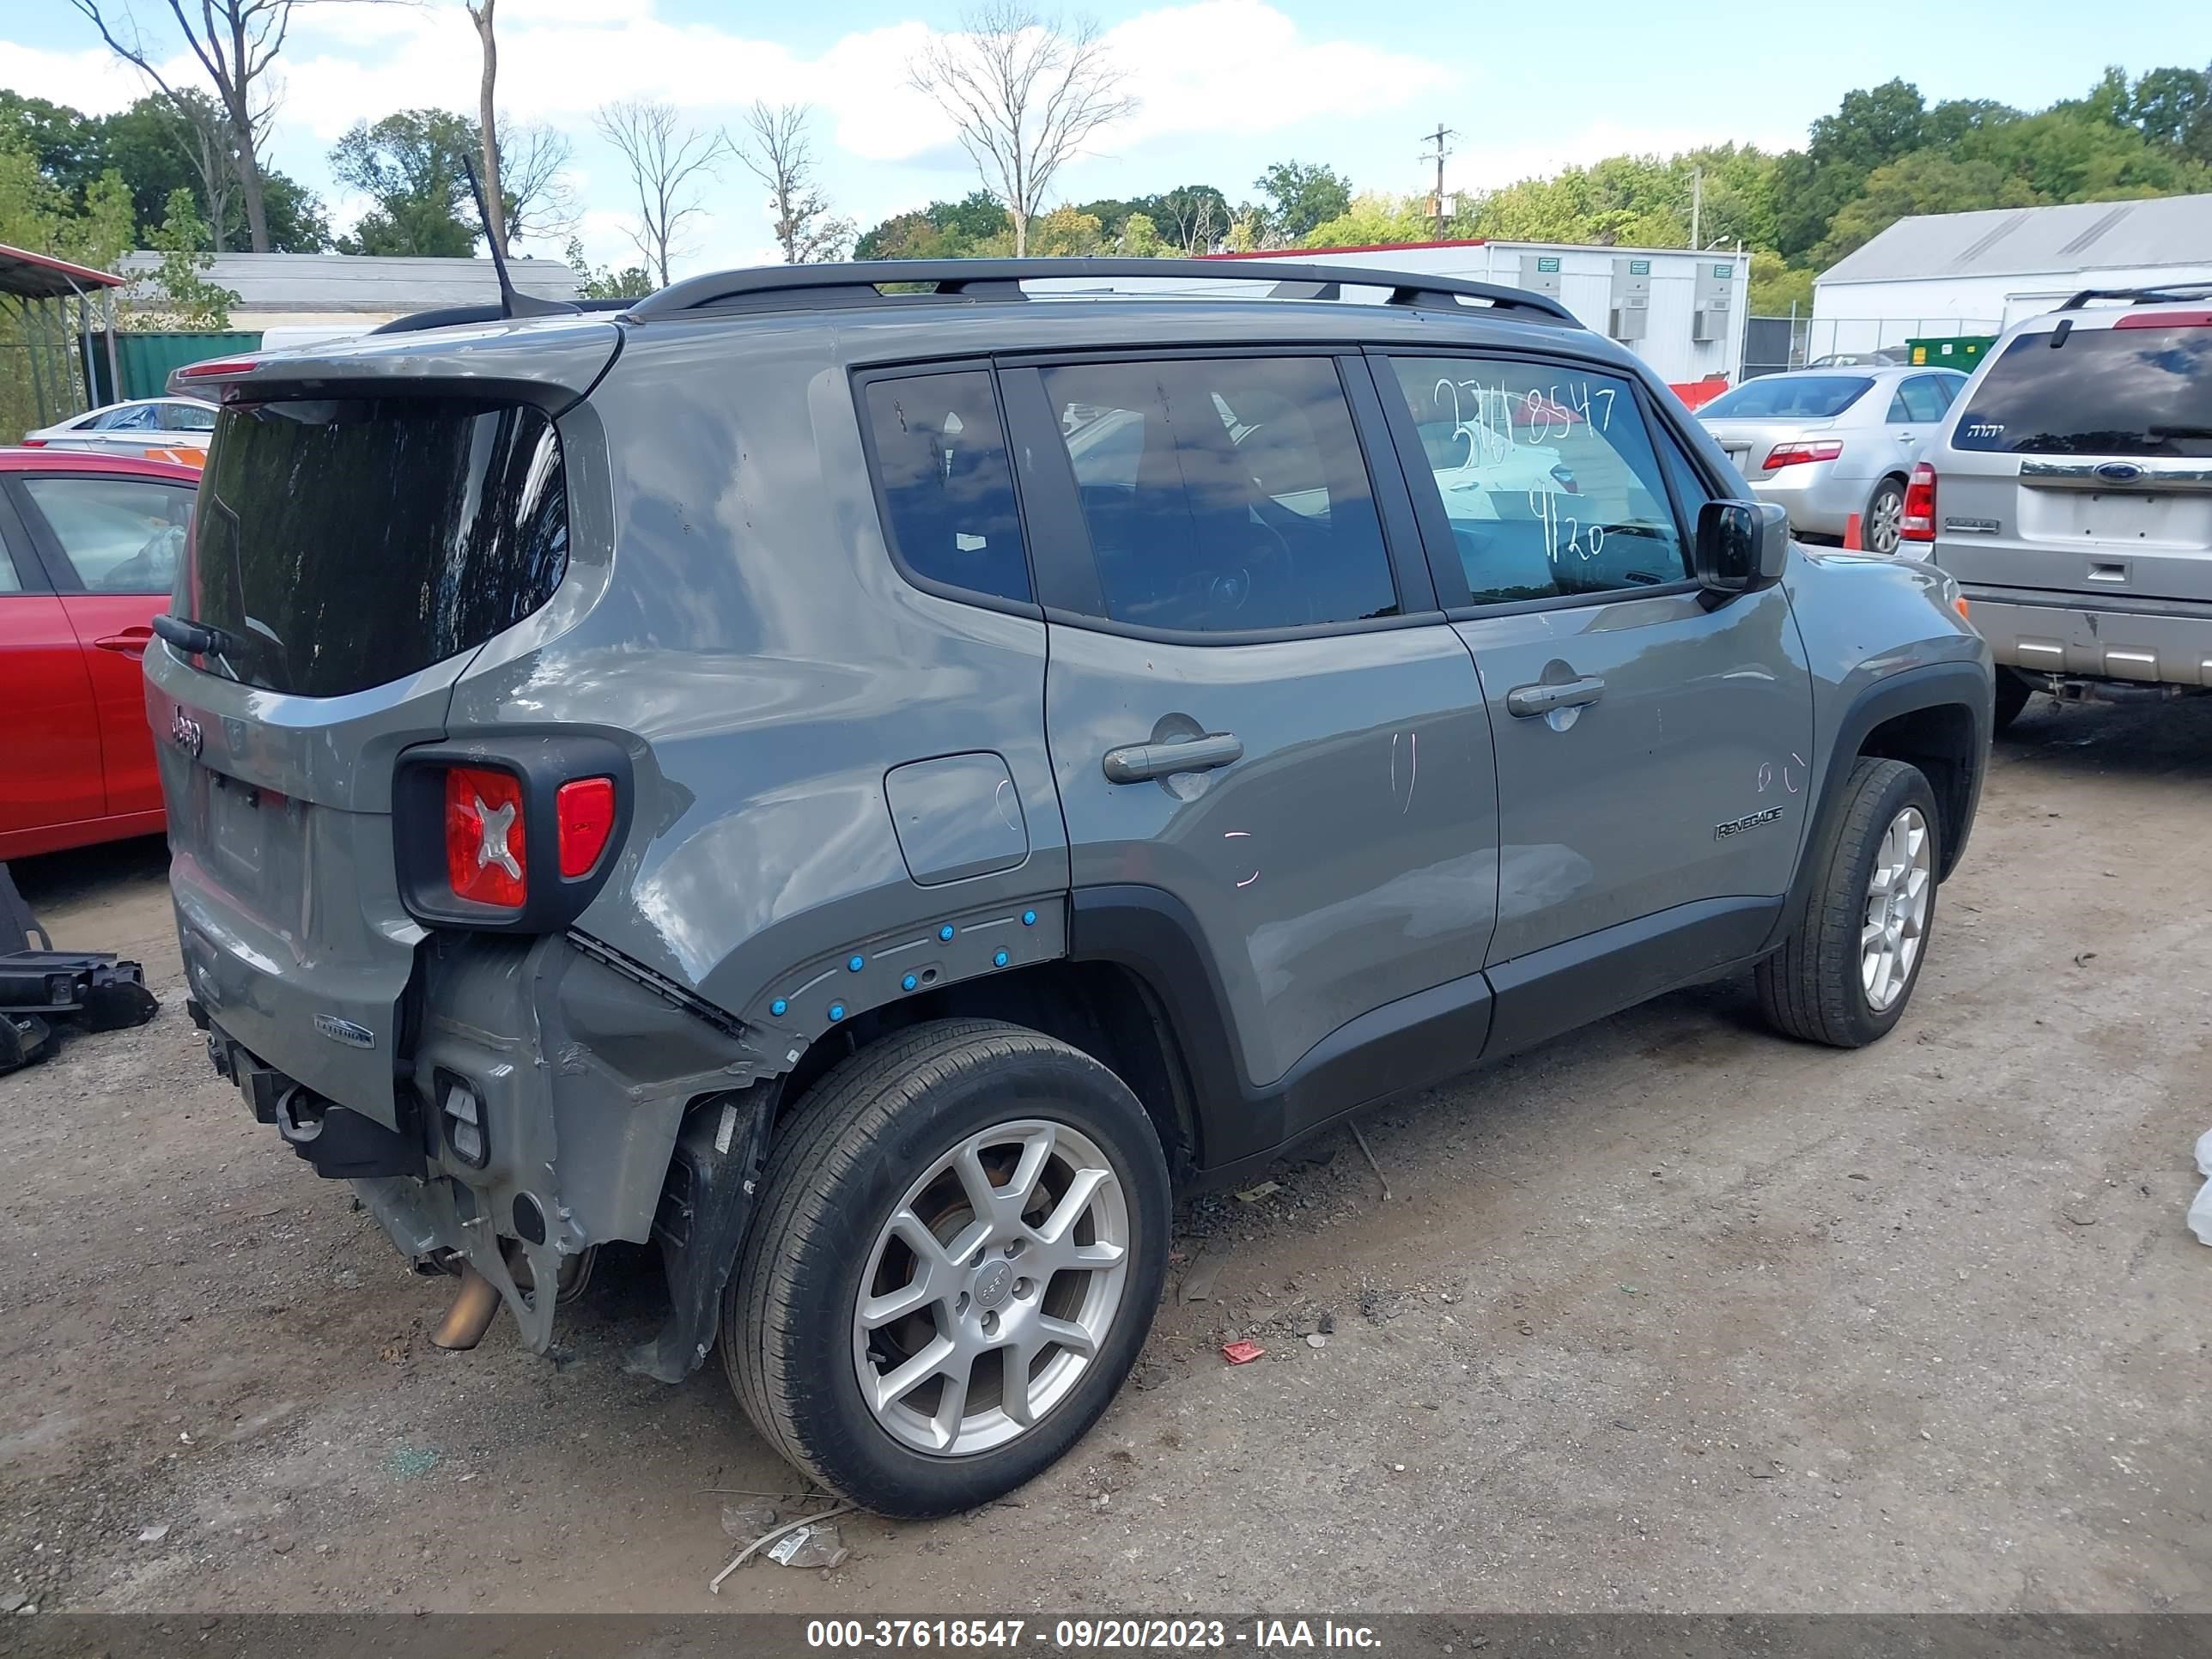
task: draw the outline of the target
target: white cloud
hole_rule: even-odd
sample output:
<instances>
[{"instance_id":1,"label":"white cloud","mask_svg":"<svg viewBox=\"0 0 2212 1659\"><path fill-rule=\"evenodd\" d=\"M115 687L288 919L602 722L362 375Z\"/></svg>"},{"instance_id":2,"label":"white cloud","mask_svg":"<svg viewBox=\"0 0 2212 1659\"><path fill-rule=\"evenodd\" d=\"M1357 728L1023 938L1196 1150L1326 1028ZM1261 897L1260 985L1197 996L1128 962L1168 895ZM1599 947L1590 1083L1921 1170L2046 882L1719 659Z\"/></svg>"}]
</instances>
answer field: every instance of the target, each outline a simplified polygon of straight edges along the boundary
<instances>
[{"instance_id":1,"label":"white cloud","mask_svg":"<svg viewBox=\"0 0 2212 1659\"><path fill-rule=\"evenodd\" d=\"M118 112L154 89L141 73L103 46L72 52L49 51L0 39L0 84L26 96L42 98L96 116ZM172 84L197 85L198 63L189 60L163 64L164 73L176 76Z\"/></svg>"}]
</instances>

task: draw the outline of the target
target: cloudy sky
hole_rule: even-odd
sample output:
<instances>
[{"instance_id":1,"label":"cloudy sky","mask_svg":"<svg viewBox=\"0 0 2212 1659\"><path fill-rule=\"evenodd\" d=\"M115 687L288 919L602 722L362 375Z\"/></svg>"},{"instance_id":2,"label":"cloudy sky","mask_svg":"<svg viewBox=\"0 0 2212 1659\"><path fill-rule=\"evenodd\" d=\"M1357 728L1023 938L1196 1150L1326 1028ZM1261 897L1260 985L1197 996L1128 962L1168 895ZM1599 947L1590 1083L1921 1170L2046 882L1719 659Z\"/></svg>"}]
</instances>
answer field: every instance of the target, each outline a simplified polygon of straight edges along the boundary
<instances>
[{"instance_id":1,"label":"cloudy sky","mask_svg":"<svg viewBox=\"0 0 2212 1659\"><path fill-rule=\"evenodd\" d=\"M1726 138L1787 147L1847 89L1903 74L1934 98L1984 95L2031 107L2083 89L2108 60L2142 69L2212 59L2212 3L2161 10L2159 26L2100 30L2081 49L2052 49L2079 33L2077 0L1858 0L1852 6L1589 0L1556 8L1515 0L1405 0L1355 6L1306 0L1197 0L1149 6L1109 1L1091 7L1142 106L1059 184L1071 200L1212 182L1237 200L1267 162L1289 157L1334 164L1364 189L1425 188L1420 134L1440 121L1458 131L1448 185L1477 189L1625 149L1661 151ZM629 263L622 165L590 129L593 107L619 97L668 99L702 128L727 123L754 97L811 103L826 192L860 224L972 188L975 181L944 118L905 84L905 70L931 29L957 27L961 0L923 7L905 0L769 5L695 0L502 0L498 11L501 111L558 125L572 135L586 249L598 263ZM324 0L299 8L281 65L281 99L270 148L276 164L324 193L341 228L362 210L331 188L325 153L348 125L407 106L475 109L478 46L459 0L364 3ZM106 52L90 22L63 0L0 7L0 85L97 112L125 106L143 90L138 76ZM746 262L770 247L760 189L732 167L714 185L678 272ZM102 0L134 14L150 44L180 52L164 0Z\"/></svg>"}]
</instances>

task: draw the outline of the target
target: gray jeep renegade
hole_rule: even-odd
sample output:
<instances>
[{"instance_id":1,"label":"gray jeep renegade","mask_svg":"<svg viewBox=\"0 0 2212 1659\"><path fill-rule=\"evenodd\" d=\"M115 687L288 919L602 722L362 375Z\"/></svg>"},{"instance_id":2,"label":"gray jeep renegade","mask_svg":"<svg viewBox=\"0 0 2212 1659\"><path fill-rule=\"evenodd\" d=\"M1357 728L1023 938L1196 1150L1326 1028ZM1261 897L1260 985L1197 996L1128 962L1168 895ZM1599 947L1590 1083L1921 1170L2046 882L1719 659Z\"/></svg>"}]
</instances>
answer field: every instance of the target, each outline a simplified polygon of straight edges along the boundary
<instances>
[{"instance_id":1,"label":"gray jeep renegade","mask_svg":"<svg viewBox=\"0 0 2212 1659\"><path fill-rule=\"evenodd\" d=\"M1854 1048L1898 1022L1976 810L1992 719L1990 654L1940 570L1799 550L1650 370L1541 295L1442 278L1241 262L1025 261L798 267L686 280L617 312L464 319L197 368L184 382L222 403L175 605L147 660L191 1009L217 1069L319 1175L349 1180L404 1255L462 1280L439 1341L471 1346L503 1304L533 1349L601 1243L657 1249L669 1306L634 1369L675 1382L715 1349L751 1422L800 1468L884 1514L936 1516L992 1498L1047 1468L1102 1413L1144 1341L1168 1265L1171 1182L1234 1180L1325 1125L1680 986L1752 968L1769 1019L1794 1037Z\"/></svg>"}]
</instances>

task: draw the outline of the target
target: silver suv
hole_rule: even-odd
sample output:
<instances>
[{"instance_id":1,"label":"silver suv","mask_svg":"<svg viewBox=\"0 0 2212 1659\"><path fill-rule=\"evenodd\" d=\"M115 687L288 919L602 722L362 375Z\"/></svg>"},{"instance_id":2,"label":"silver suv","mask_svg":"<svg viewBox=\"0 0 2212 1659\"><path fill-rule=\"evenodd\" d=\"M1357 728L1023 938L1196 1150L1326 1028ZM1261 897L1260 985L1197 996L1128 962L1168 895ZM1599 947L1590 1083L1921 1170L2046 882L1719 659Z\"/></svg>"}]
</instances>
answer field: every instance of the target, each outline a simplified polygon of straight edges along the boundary
<instances>
[{"instance_id":1,"label":"silver suv","mask_svg":"<svg viewBox=\"0 0 2212 1659\"><path fill-rule=\"evenodd\" d=\"M1543 296L1451 279L1285 265L1049 260L797 267L695 278L612 313L460 319L185 370L222 402L184 575L147 661L191 1006L216 1066L319 1175L349 1180L403 1254L462 1280L438 1341L470 1346L503 1306L535 1349L599 1245L647 1244L665 1267L666 1317L630 1364L673 1383L719 1347L734 1393L768 1441L829 1486L887 1514L938 1515L992 1498L1047 1467L1102 1413L1145 1340L1169 1265L1171 1182L1233 1182L1344 1116L1685 984L1749 968L1778 1030L1844 1048L1879 1039L1905 1012L1982 786L1991 711L1989 659L1946 577L1915 562L1804 554L1644 366ZM1097 283L1167 275L1194 294L1102 297Z\"/></svg>"},{"instance_id":2,"label":"silver suv","mask_svg":"<svg viewBox=\"0 0 2212 1659\"><path fill-rule=\"evenodd\" d=\"M2212 283L2165 289L2085 290L2055 312L2014 325L1977 370L1909 485L1902 551L1922 551L1960 581L1998 665L1996 707L1999 728L2015 718L2034 690L2065 696L2158 689L2172 696L2212 686Z\"/></svg>"}]
</instances>

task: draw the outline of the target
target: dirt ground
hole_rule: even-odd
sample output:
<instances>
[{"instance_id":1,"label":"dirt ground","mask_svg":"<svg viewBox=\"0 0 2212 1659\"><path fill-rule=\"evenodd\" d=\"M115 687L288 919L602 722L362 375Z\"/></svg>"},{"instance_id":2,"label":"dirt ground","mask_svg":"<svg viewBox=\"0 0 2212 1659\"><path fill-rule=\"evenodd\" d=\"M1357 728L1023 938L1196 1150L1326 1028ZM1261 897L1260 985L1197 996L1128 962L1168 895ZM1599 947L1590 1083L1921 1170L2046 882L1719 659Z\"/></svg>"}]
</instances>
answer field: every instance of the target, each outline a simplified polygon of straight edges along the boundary
<instances>
[{"instance_id":1,"label":"dirt ground","mask_svg":"<svg viewBox=\"0 0 2212 1659\"><path fill-rule=\"evenodd\" d=\"M2193 1143L2212 1116L2212 699L2160 708L2035 705L2001 744L1966 866L1942 892L1934 947L1909 1018L1883 1044L1848 1056L1767 1036L1740 983L1674 995L1367 1120L1389 1198L1348 1135L1276 1170L1273 1194L1187 1201L1176 1278L1218 1269L1212 1300L1170 1299L1133 1384L1064 1463L1006 1504L939 1524L844 1519L851 1559L832 1572L749 1565L712 1596L731 1488L790 1493L796 1481L745 1425L714 1365L674 1389L621 1373L617 1353L653 1323L643 1260L608 1261L550 1359L521 1352L504 1322L475 1354L444 1355L426 1341L451 1285L412 1277L343 1185L319 1182L212 1076L185 1012L156 842L25 863L16 876L60 941L142 957L166 1006L143 1030L84 1038L0 1087L0 1596L49 1610L771 1609L787 1611L1262 1610L2212 1610L2212 1440L2203 1432L2212 1255L2185 1231ZM1248 1334L1267 1358L1231 1369L1217 1345Z\"/></svg>"}]
</instances>

